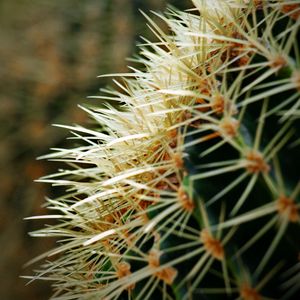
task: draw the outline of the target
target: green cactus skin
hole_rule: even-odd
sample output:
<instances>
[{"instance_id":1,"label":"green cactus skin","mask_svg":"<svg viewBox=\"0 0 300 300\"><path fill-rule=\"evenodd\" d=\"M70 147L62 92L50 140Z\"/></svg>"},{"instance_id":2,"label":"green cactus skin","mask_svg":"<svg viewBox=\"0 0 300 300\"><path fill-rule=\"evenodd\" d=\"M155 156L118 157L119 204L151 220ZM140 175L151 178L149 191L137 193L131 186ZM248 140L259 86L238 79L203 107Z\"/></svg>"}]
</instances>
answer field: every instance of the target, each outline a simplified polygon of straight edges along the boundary
<instances>
[{"instance_id":1,"label":"green cactus skin","mask_svg":"<svg viewBox=\"0 0 300 300\"><path fill-rule=\"evenodd\" d=\"M121 74L121 81L116 83L122 91L107 90L101 98L120 102L123 107L119 110L109 105L105 108L83 108L103 127L103 131L86 129L78 126L69 127L85 145L74 149L58 149L46 158L65 160L71 167L41 180L68 187L67 194L57 200L48 200L50 208L59 213L43 217L59 219L58 224L32 233L37 236L57 236L62 238L60 246L43 256L60 256L47 262L36 276L53 280L54 299L239 299L248 300L271 299L299 299L300 291L300 219L299 215L300 169L299 135L300 97L300 54L299 49L300 1L228 1L218 0L210 1L194 0L194 9L184 13L171 8L165 16L160 16L170 27L174 34L166 35L147 17L153 31L158 39L158 43L144 42L139 60L145 67L145 71L133 70L132 74Z\"/></svg>"}]
</instances>

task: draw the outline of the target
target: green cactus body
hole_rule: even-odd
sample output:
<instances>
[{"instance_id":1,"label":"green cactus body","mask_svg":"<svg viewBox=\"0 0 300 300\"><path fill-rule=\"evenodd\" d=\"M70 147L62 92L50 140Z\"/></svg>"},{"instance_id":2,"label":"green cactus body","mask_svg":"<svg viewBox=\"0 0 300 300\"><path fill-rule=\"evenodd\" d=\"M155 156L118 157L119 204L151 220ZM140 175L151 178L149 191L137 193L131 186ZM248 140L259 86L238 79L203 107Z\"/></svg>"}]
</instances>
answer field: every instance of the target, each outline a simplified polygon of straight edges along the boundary
<instances>
[{"instance_id":1,"label":"green cactus body","mask_svg":"<svg viewBox=\"0 0 300 300\"><path fill-rule=\"evenodd\" d=\"M45 228L32 234L40 236L58 236L64 238L60 246L45 255L50 256L60 254L59 258L46 263L39 275L54 280L55 299L242 299L247 300L270 299L299 299L300 291L299 177L300 163L299 157L300 55L299 49L300 1L208 1L194 0L194 9L184 13L171 8L163 18L172 30L172 35L166 35L148 18L152 30L158 38L158 43L145 42L141 49L140 62L146 67L145 72L134 69L132 74L121 74L122 81L117 83L121 91L108 91L100 98L120 102L123 108L119 110L109 105L105 108L84 108L105 130L100 131L68 126L85 145L74 149L58 149L47 158L62 159L70 164L71 168L41 180L68 187L68 193L59 199L49 200L49 208L60 212L48 217L60 219L58 225Z\"/></svg>"}]
</instances>

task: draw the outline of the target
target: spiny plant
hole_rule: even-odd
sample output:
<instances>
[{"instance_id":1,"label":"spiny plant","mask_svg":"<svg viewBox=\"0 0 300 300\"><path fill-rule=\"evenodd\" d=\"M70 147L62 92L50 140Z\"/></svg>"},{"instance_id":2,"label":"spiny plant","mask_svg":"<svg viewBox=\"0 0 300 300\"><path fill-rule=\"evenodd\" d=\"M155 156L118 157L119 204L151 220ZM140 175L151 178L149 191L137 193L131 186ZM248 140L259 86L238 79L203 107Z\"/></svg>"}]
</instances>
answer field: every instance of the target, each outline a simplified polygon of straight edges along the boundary
<instances>
[{"instance_id":1,"label":"spiny plant","mask_svg":"<svg viewBox=\"0 0 300 300\"><path fill-rule=\"evenodd\" d=\"M66 188L66 194L57 199L48 199L48 208L57 213L37 218L55 218L59 223L33 233L34 236L60 237L59 246L42 256L50 258L34 278L53 280L54 299L242 299L247 300L270 299L299 299L300 289L299 180L300 52L299 47L300 1L193 0L194 8L184 12L171 8L163 15L158 15L170 26L171 34L165 33L146 15L157 42L144 41L137 61L143 65L141 69L132 68L132 73L121 74L115 90L107 89L99 98L108 101L105 108L97 107L83 108L98 124L94 130L76 126L62 126L72 131L76 139L85 143L74 149L57 149L45 158L65 161L69 167L41 180ZM110 105L109 100L118 103L120 108Z\"/></svg>"}]
</instances>

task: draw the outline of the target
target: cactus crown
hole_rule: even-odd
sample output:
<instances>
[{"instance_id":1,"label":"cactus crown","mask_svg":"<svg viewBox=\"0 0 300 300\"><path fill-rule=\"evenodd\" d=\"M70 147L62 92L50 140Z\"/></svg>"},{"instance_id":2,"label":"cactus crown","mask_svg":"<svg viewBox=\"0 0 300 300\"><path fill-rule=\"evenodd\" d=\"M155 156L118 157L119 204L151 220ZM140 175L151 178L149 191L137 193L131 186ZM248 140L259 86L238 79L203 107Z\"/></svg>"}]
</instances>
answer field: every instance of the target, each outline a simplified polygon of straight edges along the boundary
<instances>
[{"instance_id":1,"label":"cactus crown","mask_svg":"<svg viewBox=\"0 0 300 300\"><path fill-rule=\"evenodd\" d=\"M66 195L57 199L48 199L49 209L56 210L57 214L47 216L59 220L58 224L38 231L32 235L62 237L61 245L44 256L60 255L57 259L47 262L37 276L54 280L54 299L208 299L291 299L300 293L299 176L300 56L299 47L300 1L215 0L211 1L193 0L194 8L186 12L170 8L166 14L160 16L171 28L172 34L167 35L147 16L148 21L159 42L144 41L139 60L145 70L132 69L132 74L121 74L115 90L106 90L100 98L120 103L121 110L109 105L105 108L83 108L104 130L91 130L79 126L67 127L85 144L75 149L58 149L46 157L65 161L71 167L41 180L68 188Z\"/></svg>"}]
</instances>

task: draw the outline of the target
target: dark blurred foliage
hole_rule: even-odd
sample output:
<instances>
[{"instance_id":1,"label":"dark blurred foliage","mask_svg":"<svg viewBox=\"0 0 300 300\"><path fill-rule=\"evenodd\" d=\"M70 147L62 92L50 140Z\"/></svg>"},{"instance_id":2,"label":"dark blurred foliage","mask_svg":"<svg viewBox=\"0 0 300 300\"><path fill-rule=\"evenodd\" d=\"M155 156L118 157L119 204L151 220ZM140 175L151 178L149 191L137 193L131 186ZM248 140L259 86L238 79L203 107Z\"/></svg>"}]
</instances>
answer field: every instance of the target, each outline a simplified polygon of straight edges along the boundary
<instances>
[{"instance_id":1,"label":"dark blurred foliage","mask_svg":"<svg viewBox=\"0 0 300 300\"><path fill-rule=\"evenodd\" d=\"M32 183L37 178L56 171L58 164L36 160L36 157L49 152L50 147L63 146L67 132L50 125L54 123L67 124L88 124L87 115L77 107L78 103L89 103L85 96L97 94L99 88L107 84L109 80L96 78L100 74L122 72L127 70L125 58L133 55L137 50L135 46L141 35L153 38L145 24L145 20L138 10L140 8L146 12L150 10L163 11L166 4L164 0L0 0L0 187L0 241L1 245L0 256L0 299L7 300L26 299L48 299L51 294L49 282L37 281L25 287L26 280L18 278L22 275L33 275L32 266L25 269L21 268L27 261L51 248L55 242L48 239L34 239L29 237L27 233L44 225L39 221L23 221L24 217L47 213L42 205L46 196L55 196L50 186ZM167 1L178 7L187 8L189 0Z\"/></svg>"}]
</instances>

